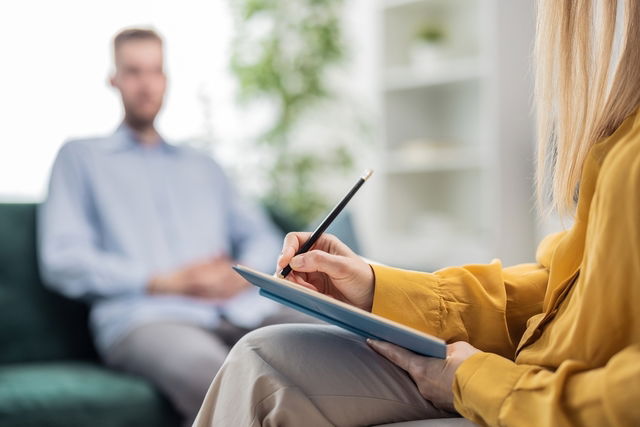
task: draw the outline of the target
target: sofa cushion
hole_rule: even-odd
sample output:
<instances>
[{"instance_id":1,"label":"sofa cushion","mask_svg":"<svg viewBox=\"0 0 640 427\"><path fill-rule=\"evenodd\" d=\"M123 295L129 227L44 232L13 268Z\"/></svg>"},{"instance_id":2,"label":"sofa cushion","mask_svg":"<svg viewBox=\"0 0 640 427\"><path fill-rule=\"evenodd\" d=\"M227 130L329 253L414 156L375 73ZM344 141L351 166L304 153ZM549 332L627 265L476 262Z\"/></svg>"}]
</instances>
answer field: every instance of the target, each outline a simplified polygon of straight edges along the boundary
<instances>
[{"instance_id":1,"label":"sofa cushion","mask_svg":"<svg viewBox=\"0 0 640 427\"><path fill-rule=\"evenodd\" d=\"M25 427L35 426L62 427L89 426L99 427L132 426L176 426L179 422L174 413L160 394L146 382L138 378L124 374L116 373L89 362L66 362L62 363L48 363L7 365L0 367L0 424L4 427L20 426Z\"/></svg>"},{"instance_id":2,"label":"sofa cushion","mask_svg":"<svg viewBox=\"0 0 640 427\"><path fill-rule=\"evenodd\" d=\"M96 359L87 326L87 309L83 304L69 300L47 289L42 285L38 272L36 257L36 204L0 204L0 349L0 364L59 359Z\"/></svg>"}]
</instances>

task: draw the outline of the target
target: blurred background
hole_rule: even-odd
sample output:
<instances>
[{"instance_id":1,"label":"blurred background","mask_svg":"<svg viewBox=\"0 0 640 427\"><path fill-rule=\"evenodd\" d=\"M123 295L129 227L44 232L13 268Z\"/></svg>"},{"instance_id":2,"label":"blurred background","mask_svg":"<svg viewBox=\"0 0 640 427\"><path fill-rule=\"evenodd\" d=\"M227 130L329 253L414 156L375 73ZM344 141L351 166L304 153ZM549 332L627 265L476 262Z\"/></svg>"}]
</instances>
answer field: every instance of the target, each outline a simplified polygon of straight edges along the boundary
<instances>
[{"instance_id":1,"label":"blurred background","mask_svg":"<svg viewBox=\"0 0 640 427\"><path fill-rule=\"evenodd\" d=\"M0 6L0 51L3 59L0 71L0 202L36 202L43 199L52 162L59 147L69 138L109 134L119 125L122 115L119 98L106 82L112 66L111 37L123 27L152 27L164 36L170 89L157 125L161 133L173 143L193 145L210 153L222 164L242 192L263 202L284 228L304 228L318 220L344 194L366 167L376 172L349 208L361 254L374 260L398 266L427 270L468 262L485 263L498 256L507 264L533 260L536 242L554 226L537 220L532 188L534 141L530 60L534 27L533 2L526 0L242 0L126 1L94 2L61 0L6 2Z\"/></svg>"}]
</instances>

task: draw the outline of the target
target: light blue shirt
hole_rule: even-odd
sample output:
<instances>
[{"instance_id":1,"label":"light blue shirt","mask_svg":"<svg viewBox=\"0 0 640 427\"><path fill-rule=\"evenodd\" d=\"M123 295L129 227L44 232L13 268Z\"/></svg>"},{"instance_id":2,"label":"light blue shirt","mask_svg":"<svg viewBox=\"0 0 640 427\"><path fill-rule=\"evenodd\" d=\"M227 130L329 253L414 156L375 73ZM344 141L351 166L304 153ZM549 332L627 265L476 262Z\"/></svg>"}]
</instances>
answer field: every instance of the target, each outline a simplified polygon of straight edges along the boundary
<instances>
[{"instance_id":1,"label":"light blue shirt","mask_svg":"<svg viewBox=\"0 0 640 427\"><path fill-rule=\"evenodd\" d=\"M189 263L220 254L227 254L240 263L271 273L281 246L281 236L259 208L240 199L218 165L209 157L190 148L174 146L163 141L151 147L138 143L131 129L123 125L110 137L67 142L60 150L53 166L48 196L40 208L38 218L40 267L45 284L69 297L83 299L91 303L90 324L98 349L101 353L134 328L148 322L179 321L214 329L222 314L237 325L252 328L277 309L276 304L258 295L255 287L223 303L182 296L150 295L144 291L151 275L170 272Z\"/></svg>"}]
</instances>

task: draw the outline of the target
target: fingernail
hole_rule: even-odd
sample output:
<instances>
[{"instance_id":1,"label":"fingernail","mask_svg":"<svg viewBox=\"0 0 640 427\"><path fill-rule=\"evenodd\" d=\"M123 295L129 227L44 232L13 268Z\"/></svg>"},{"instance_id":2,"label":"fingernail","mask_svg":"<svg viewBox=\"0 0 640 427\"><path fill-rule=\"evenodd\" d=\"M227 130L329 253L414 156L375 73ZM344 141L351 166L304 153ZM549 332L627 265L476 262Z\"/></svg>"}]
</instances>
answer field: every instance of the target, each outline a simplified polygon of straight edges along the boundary
<instances>
[{"instance_id":1,"label":"fingernail","mask_svg":"<svg viewBox=\"0 0 640 427\"><path fill-rule=\"evenodd\" d=\"M302 256L295 256L290 262L290 264L292 268L299 268L303 267L304 263L304 260Z\"/></svg>"}]
</instances>

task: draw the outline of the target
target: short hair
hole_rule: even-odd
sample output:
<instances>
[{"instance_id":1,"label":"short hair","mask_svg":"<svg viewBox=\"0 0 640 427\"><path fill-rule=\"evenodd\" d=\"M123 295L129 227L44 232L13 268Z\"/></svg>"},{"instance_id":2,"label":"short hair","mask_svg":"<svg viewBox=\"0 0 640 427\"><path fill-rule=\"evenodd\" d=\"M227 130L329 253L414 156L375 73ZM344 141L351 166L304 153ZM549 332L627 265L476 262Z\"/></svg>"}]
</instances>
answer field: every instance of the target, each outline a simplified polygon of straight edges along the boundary
<instances>
[{"instance_id":1,"label":"short hair","mask_svg":"<svg viewBox=\"0 0 640 427\"><path fill-rule=\"evenodd\" d=\"M159 42L162 46L163 42L162 37L155 31L153 29L129 28L121 31L114 37L113 42L114 57L119 47L123 44L132 41L151 40Z\"/></svg>"}]
</instances>

